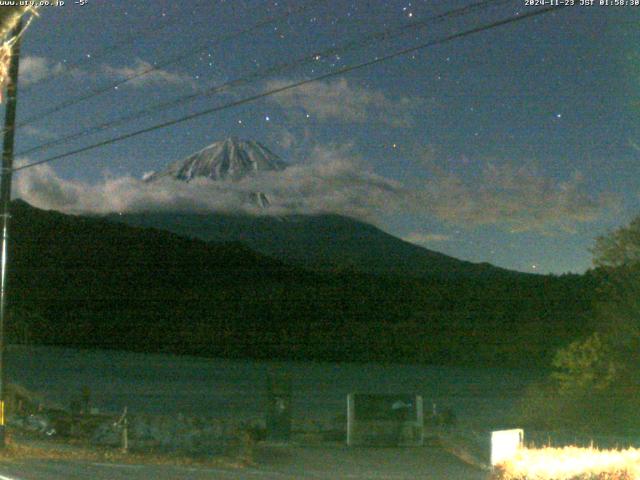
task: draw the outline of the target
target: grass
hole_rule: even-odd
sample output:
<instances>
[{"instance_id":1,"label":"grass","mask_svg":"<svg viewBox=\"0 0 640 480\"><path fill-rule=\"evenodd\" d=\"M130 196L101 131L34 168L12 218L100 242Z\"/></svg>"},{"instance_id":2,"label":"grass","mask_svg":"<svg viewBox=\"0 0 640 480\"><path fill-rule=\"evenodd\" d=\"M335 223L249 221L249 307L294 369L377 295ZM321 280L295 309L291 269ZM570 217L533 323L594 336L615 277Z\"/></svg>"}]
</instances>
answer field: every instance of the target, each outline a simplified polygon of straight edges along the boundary
<instances>
[{"instance_id":1,"label":"grass","mask_svg":"<svg viewBox=\"0 0 640 480\"><path fill-rule=\"evenodd\" d=\"M144 450L124 452L119 448L95 447L81 442L69 441L50 441L36 440L26 437L8 435L5 449L0 449L0 463L27 460L45 460L131 464L144 464L186 466L198 466L240 468L253 465L252 446L249 441L240 443L224 455L210 456L200 455L196 456L180 453L160 453L149 450Z\"/></svg>"},{"instance_id":2,"label":"grass","mask_svg":"<svg viewBox=\"0 0 640 480\"><path fill-rule=\"evenodd\" d=\"M496 468L491 478L495 480L640 480L640 449L610 450L602 450L595 448L580 448L571 446L560 448L547 447L538 449L534 448L525 448L520 450L516 456L500 465Z\"/></svg>"},{"instance_id":3,"label":"grass","mask_svg":"<svg viewBox=\"0 0 640 480\"><path fill-rule=\"evenodd\" d=\"M555 448L550 446L538 448L533 446L519 450L516 456L493 469L489 465L489 445L483 445L473 434L457 432L457 434L441 435L436 442L447 452L455 456L463 462L478 469L492 471L489 475L490 480L640 480L640 449L631 448L621 449L603 449L592 447L583 448L574 446Z\"/></svg>"}]
</instances>

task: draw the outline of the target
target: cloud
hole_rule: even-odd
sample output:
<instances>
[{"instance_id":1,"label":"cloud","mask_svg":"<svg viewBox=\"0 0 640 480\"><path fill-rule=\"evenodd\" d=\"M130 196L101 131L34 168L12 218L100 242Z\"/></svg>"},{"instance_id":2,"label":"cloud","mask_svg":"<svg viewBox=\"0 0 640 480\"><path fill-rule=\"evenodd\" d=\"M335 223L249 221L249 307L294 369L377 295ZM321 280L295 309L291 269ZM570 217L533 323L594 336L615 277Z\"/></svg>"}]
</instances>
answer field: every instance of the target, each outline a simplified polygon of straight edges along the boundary
<instances>
[{"instance_id":1,"label":"cloud","mask_svg":"<svg viewBox=\"0 0 640 480\"><path fill-rule=\"evenodd\" d=\"M279 123L272 122L269 130L267 133L267 142L268 144L286 151L290 154L295 150L298 155L295 155L296 158L300 158L298 149L301 143L301 136L296 134L290 127L283 123Z\"/></svg>"},{"instance_id":2,"label":"cloud","mask_svg":"<svg viewBox=\"0 0 640 480\"><path fill-rule=\"evenodd\" d=\"M297 143L297 139L293 133L289 129L285 128L281 128L276 132L277 138L276 143L282 148L286 150L291 150Z\"/></svg>"},{"instance_id":3,"label":"cloud","mask_svg":"<svg viewBox=\"0 0 640 480\"><path fill-rule=\"evenodd\" d=\"M429 233L419 232L413 232L402 238L407 242L419 245L426 245L434 243L445 242L451 240L451 236L442 234Z\"/></svg>"},{"instance_id":4,"label":"cloud","mask_svg":"<svg viewBox=\"0 0 640 480\"><path fill-rule=\"evenodd\" d=\"M413 124L414 115L423 107L424 102L419 98L404 96L394 99L390 98L382 92L351 84L345 78L334 81L309 83L274 95L269 98L284 108L298 108L321 120L336 120L342 122L356 122L360 123L376 121L395 127L407 127ZM290 84L294 80L275 80L267 83L267 90L280 88Z\"/></svg>"},{"instance_id":5,"label":"cloud","mask_svg":"<svg viewBox=\"0 0 640 480\"><path fill-rule=\"evenodd\" d=\"M127 85L137 88L142 88L151 85L186 86L193 89L197 87L196 81L189 75L156 68L153 64L138 58L131 66L116 67L109 65L102 65L102 73L108 76L123 80L130 78L127 82Z\"/></svg>"},{"instance_id":6,"label":"cloud","mask_svg":"<svg viewBox=\"0 0 640 480\"><path fill-rule=\"evenodd\" d=\"M35 127L31 125L24 125L20 130L29 136L37 138L41 140L49 140L57 138L57 134L52 131L39 127Z\"/></svg>"},{"instance_id":7,"label":"cloud","mask_svg":"<svg viewBox=\"0 0 640 480\"><path fill-rule=\"evenodd\" d=\"M39 81L45 78L62 73L66 69L61 62L54 62L44 57L36 56L26 56L20 59L19 81L21 85L26 86Z\"/></svg>"},{"instance_id":8,"label":"cloud","mask_svg":"<svg viewBox=\"0 0 640 480\"><path fill-rule=\"evenodd\" d=\"M40 56L24 56L20 62L20 82L24 87L54 75L58 75L62 73L80 78L91 76L96 78L101 77L122 80L134 77L126 83L132 87L139 88L151 85L186 86L193 89L197 88L197 83L191 76L162 69L156 69L152 64L141 59L136 59L133 65L118 67L105 64L100 67L98 71L91 73L87 70L76 67L70 68L59 62L55 62Z\"/></svg>"},{"instance_id":9,"label":"cloud","mask_svg":"<svg viewBox=\"0 0 640 480\"><path fill-rule=\"evenodd\" d=\"M94 184L64 179L58 176L51 166L43 165L21 171L14 181L14 195L40 208L57 210L69 213L98 213L148 211L184 211L207 212L213 211L234 212L240 211L251 214L338 213L376 222L379 212L392 210L394 205L399 206L404 195L400 184L369 171L349 153L349 147L316 147L304 163L292 166L281 172L264 172L237 182L217 182L206 180L187 183L166 179L160 182L150 183L128 176L117 178L106 178ZM260 209L247 200L250 192L264 192L272 204L268 210Z\"/></svg>"},{"instance_id":10,"label":"cloud","mask_svg":"<svg viewBox=\"0 0 640 480\"><path fill-rule=\"evenodd\" d=\"M607 194L596 195L588 192L583 176L577 171L569 179L559 180L548 177L528 167L515 167L507 162L501 165L486 163L477 178L464 180L461 176L440 171L419 191L413 193L417 196L413 203L425 203L434 216L450 223L463 226L495 225L513 233L531 231L551 235L558 233L574 233L579 224L595 222L617 207L617 198Z\"/></svg>"},{"instance_id":11,"label":"cloud","mask_svg":"<svg viewBox=\"0 0 640 480\"><path fill-rule=\"evenodd\" d=\"M169 179L151 183L129 176L115 178L107 177L93 184L63 179L49 166L45 165L21 171L14 181L15 195L38 207L72 213L96 213L149 211L242 212L259 215L334 213L350 216L383 226L386 218L403 214L431 220L435 219L468 229L484 226L492 226L507 232L533 232L549 235L575 233L579 225L598 221L616 210L618 204L615 196L589 193L581 175L577 173L566 179L558 180L526 167L516 167L508 163L498 165L487 162L474 180L436 169L428 180L409 184L390 179L376 173L367 167L368 162L354 154L351 145L326 145L313 148L305 160L280 172L263 172L236 182L216 182L207 180L185 183ZM417 244L448 241L447 235L414 232L404 239ZM268 209L260 209L247 200L252 192L261 192L267 195L271 204Z\"/></svg>"}]
</instances>

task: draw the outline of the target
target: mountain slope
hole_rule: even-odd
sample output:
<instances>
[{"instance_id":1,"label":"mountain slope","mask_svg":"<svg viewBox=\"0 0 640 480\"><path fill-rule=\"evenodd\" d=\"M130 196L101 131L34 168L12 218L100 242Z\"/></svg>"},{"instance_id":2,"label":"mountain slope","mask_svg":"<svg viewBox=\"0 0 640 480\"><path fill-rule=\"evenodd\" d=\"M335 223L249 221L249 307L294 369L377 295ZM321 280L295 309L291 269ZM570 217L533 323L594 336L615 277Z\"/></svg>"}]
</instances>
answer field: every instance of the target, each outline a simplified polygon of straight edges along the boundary
<instances>
[{"instance_id":1,"label":"mountain slope","mask_svg":"<svg viewBox=\"0 0 640 480\"><path fill-rule=\"evenodd\" d=\"M464 261L405 242L369 224L347 217L336 215L293 216L279 217L220 214L156 213L109 215L111 220L128 224L162 229L193 238L217 242L240 241L256 251L285 262L316 270L350 270L368 273L426 277L434 275L445 277L507 275L508 271L486 264L477 264Z\"/></svg>"},{"instance_id":2,"label":"mountain slope","mask_svg":"<svg viewBox=\"0 0 640 480\"><path fill-rule=\"evenodd\" d=\"M506 271L487 264L475 264L463 261L402 241L369 224L339 215L294 215L283 217L222 214L155 213L111 215L106 218L131 225L158 228L192 238L219 242L240 241L256 251L288 263L316 270L350 270L367 273L427 277L433 275L444 277L470 276L475 277L505 274ZM213 144L183 160L175 162L164 170L148 177L145 181L152 182L165 178L188 182L201 178L217 181L237 180L263 171L281 171L288 165L259 142L231 138ZM248 192L246 201L267 209L271 200L262 192Z\"/></svg>"}]
</instances>

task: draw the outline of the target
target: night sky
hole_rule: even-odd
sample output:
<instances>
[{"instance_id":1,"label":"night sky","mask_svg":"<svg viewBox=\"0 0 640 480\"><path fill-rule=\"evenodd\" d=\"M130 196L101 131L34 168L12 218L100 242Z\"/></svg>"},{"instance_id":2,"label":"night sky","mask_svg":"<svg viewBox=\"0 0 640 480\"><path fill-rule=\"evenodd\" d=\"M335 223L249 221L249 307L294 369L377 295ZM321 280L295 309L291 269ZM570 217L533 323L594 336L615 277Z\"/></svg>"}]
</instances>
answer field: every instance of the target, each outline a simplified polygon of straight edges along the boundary
<instances>
[{"instance_id":1,"label":"night sky","mask_svg":"<svg viewBox=\"0 0 640 480\"><path fill-rule=\"evenodd\" d=\"M163 194L164 209L173 192L137 192L140 177L231 135L261 142L294 166L284 179L300 198L301 211L330 211L357 216L396 236L456 257L528 272L582 272L591 266L590 250L595 237L624 224L640 212L640 130L640 7L570 7L441 44L372 66L304 86L17 173L14 192L39 207L71 211L120 211L152 205ZM365 42L367 46L340 50L348 42L415 23L472 2L385 0L359 1L163 1L133 2L90 0L83 7L70 0L63 7L43 7L23 37L18 122L36 118L19 127L16 145L19 153L56 138L174 99L335 47L336 51L244 84L48 149L22 155L18 162L32 162L314 76L539 8L526 6L523 0L493 2L485 9L403 30L404 35ZM41 114L57 104L104 87L109 91L50 115ZM222 42L215 41L269 18L282 16L292 9L289 17ZM171 59L181 59L116 87L128 77ZM283 191L282 179L264 178L260 188Z\"/></svg>"}]
</instances>

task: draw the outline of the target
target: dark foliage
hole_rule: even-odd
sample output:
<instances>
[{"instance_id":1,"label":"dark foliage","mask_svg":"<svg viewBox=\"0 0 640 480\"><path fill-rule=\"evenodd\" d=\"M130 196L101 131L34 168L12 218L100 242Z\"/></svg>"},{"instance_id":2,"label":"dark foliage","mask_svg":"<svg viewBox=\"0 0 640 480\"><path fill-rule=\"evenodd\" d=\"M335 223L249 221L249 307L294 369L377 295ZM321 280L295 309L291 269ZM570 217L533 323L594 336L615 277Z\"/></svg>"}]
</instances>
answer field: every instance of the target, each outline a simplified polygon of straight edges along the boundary
<instances>
[{"instance_id":1,"label":"dark foliage","mask_svg":"<svg viewBox=\"0 0 640 480\"><path fill-rule=\"evenodd\" d=\"M11 322L7 330L22 332L14 340L26 339L41 344L107 348L212 356L296 359L418 362L457 364L547 365L554 350L588 330L591 294L596 280L589 276L480 275L454 278L437 275L420 279L349 272L312 272L262 256L237 243L218 244L182 238L170 233L38 210L18 201L13 208L10 282Z\"/></svg>"},{"instance_id":2,"label":"dark foliage","mask_svg":"<svg viewBox=\"0 0 640 480\"><path fill-rule=\"evenodd\" d=\"M216 242L240 241L255 251L290 264L318 271L345 271L395 276L428 278L435 275L451 278L459 278L464 276L489 278L501 275L510 276L512 272L484 263L480 264L460 260L404 241L385 232L374 226L349 217L332 214L274 216L260 216L217 213L203 214L179 212L171 213L160 212L116 215L106 216L110 220L135 226L150 227L172 232L185 237Z\"/></svg>"}]
</instances>

